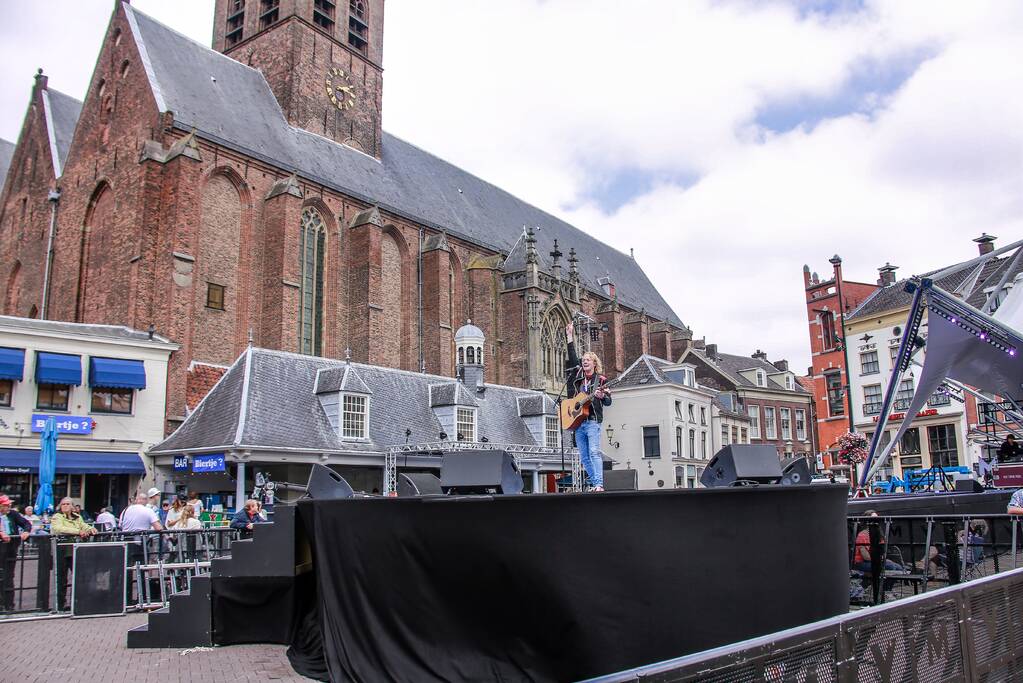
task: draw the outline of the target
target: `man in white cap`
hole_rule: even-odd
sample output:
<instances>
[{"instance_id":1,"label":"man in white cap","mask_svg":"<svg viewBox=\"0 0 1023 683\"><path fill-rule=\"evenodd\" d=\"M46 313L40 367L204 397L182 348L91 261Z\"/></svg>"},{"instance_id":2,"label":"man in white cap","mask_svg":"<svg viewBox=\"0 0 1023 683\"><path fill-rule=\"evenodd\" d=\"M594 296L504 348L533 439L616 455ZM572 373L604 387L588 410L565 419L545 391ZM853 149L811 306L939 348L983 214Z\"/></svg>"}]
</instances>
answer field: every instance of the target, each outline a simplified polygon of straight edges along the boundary
<instances>
[{"instance_id":1,"label":"man in white cap","mask_svg":"<svg viewBox=\"0 0 1023 683\"><path fill-rule=\"evenodd\" d=\"M159 489L155 487L151 487L147 492L148 501L147 506L155 512L159 514L160 504L160 497L161 493Z\"/></svg>"}]
</instances>

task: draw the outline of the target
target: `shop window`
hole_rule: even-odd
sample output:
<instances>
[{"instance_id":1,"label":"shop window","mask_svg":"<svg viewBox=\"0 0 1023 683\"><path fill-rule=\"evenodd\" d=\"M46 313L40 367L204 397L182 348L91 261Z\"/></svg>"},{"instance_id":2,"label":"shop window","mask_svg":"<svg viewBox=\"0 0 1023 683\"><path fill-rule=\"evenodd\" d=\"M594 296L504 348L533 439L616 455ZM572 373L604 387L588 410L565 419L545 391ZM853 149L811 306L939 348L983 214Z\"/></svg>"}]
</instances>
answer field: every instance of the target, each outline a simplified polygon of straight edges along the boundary
<instances>
[{"instance_id":1,"label":"shop window","mask_svg":"<svg viewBox=\"0 0 1023 683\"><path fill-rule=\"evenodd\" d=\"M0 407L9 407L12 405L13 387L13 380L9 379L0 380Z\"/></svg>"},{"instance_id":2,"label":"shop window","mask_svg":"<svg viewBox=\"0 0 1023 683\"><path fill-rule=\"evenodd\" d=\"M66 385L43 384L39 384L37 390L37 409L65 411L68 410L70 387Z\"/></svg>"},{"instance_id":3,"label":"shop window","mask_svg":"<svg viewBox=\"0 0 1023 683\"><path fill-rule=\"evenodd\" d=\"M132 410L134 390L129 388L111 388L99 387L92 390L91 412L96 412L120 414L131 414Z\"/></svg>"},{"instance_id":4,"label":"shop window","mask_svg":"<svg viewBox=\"0 0 1023 683\"><path fill-rule=\"evenodd\" d=\"M954 424L944 424L927 427L930 454L932 466L955 467L959 466L957 437Z\"/></svg>"}]
</instances>

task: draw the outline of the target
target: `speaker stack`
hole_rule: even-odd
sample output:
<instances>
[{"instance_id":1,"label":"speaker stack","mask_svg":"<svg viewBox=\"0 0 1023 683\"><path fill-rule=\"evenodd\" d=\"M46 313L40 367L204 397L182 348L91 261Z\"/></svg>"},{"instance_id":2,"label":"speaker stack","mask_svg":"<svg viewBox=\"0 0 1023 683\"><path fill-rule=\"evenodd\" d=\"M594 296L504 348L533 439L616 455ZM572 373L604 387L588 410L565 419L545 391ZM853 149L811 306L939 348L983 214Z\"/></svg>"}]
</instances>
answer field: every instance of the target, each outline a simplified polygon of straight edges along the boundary
<instances>
[{"instance_id":1,"label":"speaker stack","mask_svg":"<svg viewBox=\"0 0 1023 683\"><path fill-rule=\"evenodd\" d=\"M772 445L742 445L736 444L724 447L712 459L702 474L700 481L703 486L711 488L757 484L776 484L782 479L782 471L777 451Z\"/></svg>"},{"instance_id":2,"label":"speaker stack","mask_svg":"<svg viewBox=\"0 0 1023 683\"><path fill-rule=\"evenodd\" d=\"M443 492L449 494L463 495L480 494L517 494L523 491L523 480L514 459L505 451L485 450L469 450L443 454L440 485Z\"/></svg>"}]
</instances>

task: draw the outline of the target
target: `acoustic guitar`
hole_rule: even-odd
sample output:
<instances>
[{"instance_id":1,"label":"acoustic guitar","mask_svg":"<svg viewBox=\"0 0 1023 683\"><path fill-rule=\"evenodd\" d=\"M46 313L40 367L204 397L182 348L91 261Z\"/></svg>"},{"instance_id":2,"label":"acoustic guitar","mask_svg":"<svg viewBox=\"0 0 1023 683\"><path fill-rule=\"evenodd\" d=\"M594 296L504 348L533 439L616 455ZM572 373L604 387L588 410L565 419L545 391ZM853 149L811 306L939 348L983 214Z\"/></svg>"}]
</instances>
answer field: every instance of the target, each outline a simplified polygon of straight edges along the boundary
<instances>
[{"instance_id":1,"label":"acoustic guitar","mask_svg":"<svg viewBox=\"0 0 1023 683\"><path fill-rule=\"evenodd\" d=\"M588 418L592 410L591 404L598 389L605 388L606 382L597 384L590 392L581 391L573 397L564 399L561 404L560 417L562 429L569 430L575 429Z\"/></svg>"}]
</instances>

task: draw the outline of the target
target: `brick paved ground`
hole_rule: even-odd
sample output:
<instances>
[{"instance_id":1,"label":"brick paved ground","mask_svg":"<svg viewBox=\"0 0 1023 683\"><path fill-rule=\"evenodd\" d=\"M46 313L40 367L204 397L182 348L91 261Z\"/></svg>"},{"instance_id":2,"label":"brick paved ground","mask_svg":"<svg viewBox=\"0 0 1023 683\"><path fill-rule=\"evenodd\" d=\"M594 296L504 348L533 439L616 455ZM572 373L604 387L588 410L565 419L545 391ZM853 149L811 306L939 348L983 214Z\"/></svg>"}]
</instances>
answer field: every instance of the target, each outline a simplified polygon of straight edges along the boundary
<instances>
[{"instance_id":1,"label":"brick paved ground","mask_svg":"<svg viewBox=\"0 0 1023 683\"><path fill-rule=\"evenodd\" d=\"M0 682L15 681L22 683L60 680L113 683L143 681L170 683L197 681L309 681L293 672L285 654L286 647L281 645L241 645L194 651L175 649L126 649L126 631L146 621L145 614L130 614L122 617L83 619L68 618L0 624Z\"/></svg>"}]
</instances>

